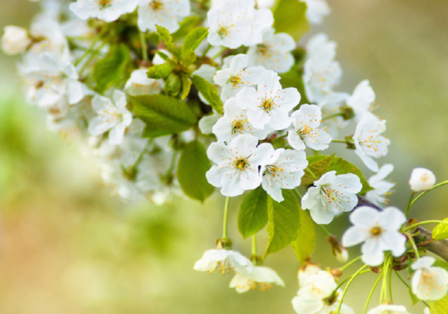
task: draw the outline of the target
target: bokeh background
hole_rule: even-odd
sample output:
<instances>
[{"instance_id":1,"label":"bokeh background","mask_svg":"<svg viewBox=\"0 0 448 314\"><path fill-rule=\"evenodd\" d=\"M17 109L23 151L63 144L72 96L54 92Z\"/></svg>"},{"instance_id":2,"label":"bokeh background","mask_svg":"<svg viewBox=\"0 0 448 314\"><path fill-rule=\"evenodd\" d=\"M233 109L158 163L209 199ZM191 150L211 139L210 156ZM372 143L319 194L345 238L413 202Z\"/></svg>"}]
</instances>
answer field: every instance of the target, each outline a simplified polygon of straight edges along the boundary
<instances>
[{"instance_id":1,"label":"bokeh background","mask_svg":"<svg viewBox=\"0 0 448 314\"><path fill-rule=\"evenodd\" d=\"M98 167L56 134L48 132L44 114L24 101L15 67L16 59L0 53L0 314L63 314L212 313L294 313L290 303L297 290L296 272L298 264L290 248L266 259L266 265L275 268L286 283L286 288L275 287L267 292L253 291L240 296L228 288L229 277L193 272L193 265L220 235L223 199L217 195L203 204L178 198L172 206L157 207L148 203L126 204L108 196L108 188L102 187ZM423 166L432 169L440 182L448 178L448 18L448 2L444 0L328 0L333 12L323 25L312 28L312 33L323 31L338 42L338 59L343 66L344 74L341 90L350 91L363 79L369 79L377 95L380 115L388 120L387 136L392 140L390 154L381 161L394 163L395 170L392 176L397 185L391 204L404 208L410 194L406 182L412 167ZM0 28L11 24L27 27L39 6L26 0L0 0ZM436 190L419 202L411 214L418 218L442 219L447 217L447 190ZM346 302L360 313L375 276L364 275L353 286ZM231 203L230 234L236 242L236 249L249 255L251 241L243 241L236 228L238 200ZM318 250L312 257L325 266L339 266L330 254L323 235L319 233ZM395 302L410 305L406 288L395 279L393 289ZM346 219L338 219L329 229L339 235L347 225ZM423 306L410 307L411 313L422 313ZM360 161L354 155L346 157L360 166ZM261 237L260 251L266 239ZM375 295L372 305L379 301ZM359 248L350 252L356 254Z\"/></svg>"}]
</instances>

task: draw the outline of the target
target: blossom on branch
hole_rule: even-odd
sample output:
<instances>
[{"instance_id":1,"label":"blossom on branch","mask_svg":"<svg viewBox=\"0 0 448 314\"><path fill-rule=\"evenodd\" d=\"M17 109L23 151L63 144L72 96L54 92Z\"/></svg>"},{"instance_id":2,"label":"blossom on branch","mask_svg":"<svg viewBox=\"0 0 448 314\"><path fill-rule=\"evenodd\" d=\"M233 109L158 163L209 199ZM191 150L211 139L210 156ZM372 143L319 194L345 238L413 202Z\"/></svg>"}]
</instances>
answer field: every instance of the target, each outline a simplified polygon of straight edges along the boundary
<instances>
[{"instance_id":1,"label":"blossom on branch","mask_svg":"<svg viewBox=\"0 0 448 314\"><path fill-rule=\"evenodd\" d=\"M140 0L138 12L138 25L141 31L149 30L150 31L156 31L156 25L162 26L172 33L179 29L178 21L190 14L190 0Z\"/></svg>"},{"instance_id":2,"label":"blossom on branch","mask_svg":"<svg viewBox=\"0 0 448 314\"><path fill-rule=\"evenodd\" d=\"M412 292L421 300L438 300L442 298L447 294L448 288L448 273L444 268L432 266L435 262L435 258L428 256L426 256L419 259L412 264L411 267L415 272L412 278Z\"/></svg>"},{"instance_id":3,"label":"blossom on branch","mask_svg":"<svg viewBox=\"0 0 448 314\"><path fill-rule=\"evenodd\" d=\"M133 12L136 8L138 4L139 0L76 0L78 1L70 4L70 10L74 13L81 19L85 20L92 17L97 18L103 20L107 22L111 22L117 20L122 14L129 13Z\"/></svg>"},{"instance_id":4,"label":"blossom on branch","mask_svg":"<svg viewBox=\"0 0 448 314\"><path fill-rule=\"evenodd\" d=\"M424 168L414 168L411 173L410 180L409 178L409 183L410 187L413 192L418 192L427 190L433 187L436 182L436 178L433 172L428 169Z\"/></svg>"},{"instance_id":5,"label":"blossom on branch","mask_svg":"<svg viewBox=\"0 0 448 314\"><path fill-rule=\"evenodd\" d=\"M251 272L245 273L239 273L234 276L230 283L230 288L235 288L238 293L243 293L257 288L257 285L261 291L271 288L271 284L276 284L280 286L284 287L284 283L283 281L274 270L268 267L258 266L254 266Z\"/></svg>"},{"instance_id":6,"label":"blossom on branch","mask_svg":"<svg viewBox=\"0 0 448 314\"><path fill-rule=\"evenodd\" d=\"M194 270L201 271L206 271L211 274L217 270L224 275L232 273L243 274L250 274L253 270L254 267L251 261L242 255L238 252L230 250L222 249L213 249L205 252L202 258L196 262L194 266Z\"/></svg>"}]
</instances>

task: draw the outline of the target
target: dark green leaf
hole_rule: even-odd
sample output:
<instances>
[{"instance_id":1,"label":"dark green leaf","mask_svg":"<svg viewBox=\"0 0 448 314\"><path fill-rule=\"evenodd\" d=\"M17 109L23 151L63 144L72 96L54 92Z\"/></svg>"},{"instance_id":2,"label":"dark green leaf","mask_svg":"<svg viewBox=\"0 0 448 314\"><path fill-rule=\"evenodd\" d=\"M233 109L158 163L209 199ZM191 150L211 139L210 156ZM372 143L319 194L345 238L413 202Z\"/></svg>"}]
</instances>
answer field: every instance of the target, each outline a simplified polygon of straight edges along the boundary
<instances>
[{"instance_id":1,"label":"dark green leaf","mask_svg":"<svg viewBox=\"0 0 448 314\"><path fill-rule=\"evenodd\" d=\"M224 113L223 112L223 104L220 97L218 92L215 86L200 76L194 75L193 78L193 83L194 85L203 96L210 104L215 111L220 114Z\"/></svg>"},{"instance_id":2,"label":"dark green leaf","mask_svg":"<svg viewBox=\"0 0 448 314\"><path fill-rule=\"evenodd\" d=\"M174 33L172 35L173 40L176 41L184 37L189 33L197 26L199 25L201 21L201 17L196 15L194 16L189 16L183 19L180 23L179 29Z\"/></svg>"},{"instance_id":3,"label":"dark green leaf","mask_svg":"<svg viewBox=\"0 0 448 314\"><path fill-rule=\"evenodd\" d=\"M314 222L310 216L309 211L300 210L300 228L298 234L297 239L291 243L292 248L293 248L300 263L302 263L313 253L315 248L316 238L315 226Z\"/></svg>"},{"instance_id":4,"label":"dark green leaf","mask_svg":"<svg viewBox=\"0 0 448 314\"><path fill-rule=\"evenodd\" d=\"M276 0L272 10L274 14L275 26L277 32L282 32L290 34L296 41L304 34L309 30L309 24L306 16L307 4L298 0Z\"/></svg>"},{"instance_id":5,"label":"dark green leaf","mask_svg":"<svg viewBox=\"0 0 448 314\"><path fill-rule=\"evenodd\" d=\"M191 89L191 87L192 83L190 79L187 75L183 75L182 78L182 92L181 99L183 100L188 96Z\"/></svg>"},{"instance_id":6,"label":"dark green leaf","mask_svg":"<svg viewBox=\"0 0 448 314\"><path fill-rule=\"evenodd\" d=\"M297 199L291 190L283 190L284 201L280 203L277 202L270 197L268 197L268 223L267 231L269 236L268 245L265 252L265 257L270 254L275 253L286 247L294 241L296 242L301 223L300 218L300 212L301 210Z\"/></svg>"},{"instance_id":7,"label":"dark green leaf","mask_svg":"<svg viewBox=\"0 0 448 314\"><path fill-rule=\"evenodd\" d=\"M268 220L267 197L267 193L261 188L263 187L259 187L252 191L246 196L241 205L238 218L238 228L244 239L248 237L255 234L266 226Z\"/></svg>"},{"instance_id":8,"label":"dark green leaf","mask_svg":"<svg viewBox=\"0 0 448 314\"><path fill-rule=\"evenodd\" d=\"M309 166L305 170L305 174L302 178L301 183L302 186L307 186L312 185L314 181L318 180L327 170L334 155L329 156L323 155L319 155L317 156L312 156L308 157Z\"/></svg>"},{"instance_id":9,"label":"dark green leaf","mask_svg":"<svg viewBox=\"0 0 448 314\"><path fill-rule=\"evenodd\" d=\"M173 40L168 30L162 26L156 25L157 31L157 32L166 46L168 51L178 60L181 60L181 56L178 48L176 48L173 42Z\"/></svg>"},{"instance_id":10,"label":"dark green leaf","mask_svg":"<svg viewBox=\"0 0 448 314\"><path fill-rule=\"evenodd\" d=\"M158 94L156 95L128 96L133 105L133 114L142 120L146 123L146 128L143 134L144 137L158 137L185 131L192 127L197 121L196 115L194 113L186 103L169 96Z\"/></svg>"},{"instance_id":11,"label":"dark green leaf","mask_svg":"<svg viewBox=\"0 0 448 314\"><path fill-rule=\"evenodd\" d=\"M215 187L209 184L206 178L206 173L212 166L211 162L207 156L205 148L203 144L197 141L194 141L187 144L183 150L178 165L178 177L179 183L184 193L188 196L202 202L214 193Z\"/></svg>"},{"instance_id":12,"label":"dark green leaf","mask_svg":"<svg viewBox=\"0 0 448 314\"><path fill-rule=\"evenodd\" d=\"M433 229L432 234L434 240L439 240L448 239L448 218L444 219L445 220L443 221L447 223L441 223L439 224Z\"/></svg>"},{"instance_id":13,"label":"dark green leaf","mask_svg":"<svg viewBox=\"0 0 448 314\"><path fill-rule=\"evenodd\" d=\"M98 91L101 94L108 90L115 82L115 84L119 83L125 71L127 64L131 61L131 57L130 53L128 49L123 43L119 45L111 47L107 55L96 63L93 69L93 78L96 83Z\"/></svg>"},{"instance_id":14,"label":"dark green leaf","mask_svg":"<svg viewBox=\"0 0 448 314\"><path fill-rule=\"evenodd\" d=\"M164 79L171 73L173 69L171 65L168 62L160 65L154 65L153 67L149 68L147 74L148 78L157 79Z\"/></svg>"},{"instance_id":15,"label":"dark green leaf","mask_svg":"<svg viewBox=\"0 0 448 314\"><path fill-rule=\"evenodd\" d=\"M197 27L188 34L185 39L182 48L182 60L187 59L191 52L195 50L207 36L208 34L208 29L204 27Z\"/></svg>"},{"instance_id":16,"label":"dark green leaf","mask_svg":"<svg viewBox=\"0 0 448 314\"><path fill-rule=\"evenodd\" d=\"M431 314L444 314L448 313L448 295L443 298L437 301L428 301L428 302L430 306L430 310Z\"/></svg>"}]
</instances>

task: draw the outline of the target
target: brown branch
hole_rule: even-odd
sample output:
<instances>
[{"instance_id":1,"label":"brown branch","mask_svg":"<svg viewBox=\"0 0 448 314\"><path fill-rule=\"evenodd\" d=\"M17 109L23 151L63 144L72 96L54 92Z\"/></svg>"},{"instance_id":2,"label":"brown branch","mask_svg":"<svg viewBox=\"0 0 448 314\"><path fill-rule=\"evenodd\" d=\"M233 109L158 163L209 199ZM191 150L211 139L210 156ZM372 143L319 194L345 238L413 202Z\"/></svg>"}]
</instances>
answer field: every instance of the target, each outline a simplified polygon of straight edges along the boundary
<instances>
[{"instance_id":1,"label":"brown branch","mask_svg":"<svg viewBox=\"0 0 448 314\"><path fill-rule=\"evenodd\" d=\"M433 241L422 246L425 249L435 254L448 261L448 240L439 240L437 241ZM372 207L380 211L384 209L366 199L365 197L358 195L358 204L355 209L361 206L367 206ZM420 232L418 234L415 238L418 242L422 241L424 237L425 240L432 239L432 233L420 226L416 229Z\"/></svg>"}]
</instances>

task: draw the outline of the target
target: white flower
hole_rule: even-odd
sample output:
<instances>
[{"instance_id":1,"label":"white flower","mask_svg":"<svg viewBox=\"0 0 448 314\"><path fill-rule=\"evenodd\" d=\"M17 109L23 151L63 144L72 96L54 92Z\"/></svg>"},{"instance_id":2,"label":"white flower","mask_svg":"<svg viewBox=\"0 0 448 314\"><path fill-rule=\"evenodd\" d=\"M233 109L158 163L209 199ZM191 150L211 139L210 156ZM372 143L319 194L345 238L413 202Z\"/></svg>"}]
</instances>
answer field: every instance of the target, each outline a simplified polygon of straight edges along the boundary
<instances>
[{"instance_id":1,"label":"white flower","mask_svg":"<svg viewBox=\"0 0 448 314\"><path fill-rule=\"evenodd\" d=\"M330 41L325 33L319 33L312 37L308 42L306 46L307 56L307 60L311 59L315 59L325 61L329 61L333 60L336 56L336 51L337 45L335 41Z\"/></svg>"},{"instance_id":2,"label":"white flower","mask_svg":"<svg viewBox=\"0 0 448 314\"><path fill-rule=\"evenodd\" d=\"M438 300L442 298L447 294L448 286L448 272L444 269L440 267L432 267L436 259L430 256L426 256L419 259L412 264L411 267L415 272L412 278L412 291L420 300Z\"/></svg>"},{"instance_id":3,"label":"white flower","mask_svg":"<svg viewBox=\"0 0 448 314\"><path fill-rule=\"evenodd\" d=\"M382 304L370 310L367 314L410 314L405 307L406 306L398 305L394 305Z\"/></svg>"},{"instance_id":4,"label":"white flower","mask_svg":"<svg viewBox=\"0 0 448 314\"><path fill-rule=\"evenodd\" d=\"M240 4L236 3L232 4L228 3L218 8L212 8L207 14L209 26L209 31L208 40L211 45L216 46L222 46L234 49L244 44L251 32L252 28L252 24L250 18Z\"/></svg>"},{"instance_id":5,"label":"white flower","mask_svg":"<svg viewBox=\"0 0 448 314\"><path fill-rule=\"evenodd\" d=\"M424 314L431 314L430 310L427 306L424 310Z\"/></svg>"},{"instance_id":6,"label":"white flower","mask_svg":"<svg viewBox=\"0 0 448 314\"><path fill-rule=\"evenodd\" d=\"M307 9L306 14L307 18L311 23L316 24L320 24L325 16L329 15L330 11L330 9L328 5L325 0L301 0L304 1L307 5Z\"/></svg>"},{"instance_id":7,"label":"white flower","mask_svg":"<svg viewBox=\"0 0 448 314\"><path fill-rule=\"evenodd\" d=\"M370 186L375 189L366 193L366 198L370 201L379 206L386 205L389 203L387 196L391 194L391 190L396 184L389 181L385 181L385 178L393 171L394 167L392 164L385 164L379 169L378 173L370 177L368 181Z\"/></svg>"},{"instance_id":8,"label":"white flower","mask_svg":"<svg viewBox=\"0 0 448 314\"><path fill-rule=\"evenodd\" d=\"M144 31L148 30L152 31L156 31L156 24L166 28L171 33L175 32L179 27L178 21L190 14L190 0L140 0L138 12L138 25L140 30Z\"/></svg>"},{"instance_id":9,"label":"white flower","mask_svg":"<svg viewBox=\"0 0 448 314\"><path fill-rule=\"evenodd\" d=\"M21 73L27 82L29 89L28 93L34 102L43 107L53 105L66 95L70 104L74 104L82 100L84 95L82 85L78 80L78 75L75 68L72 64L61 60L48 53L42 53L37 59L33 58L26 59L24 64L20 66Z\"/></svg>"},{"instance_id":10,"label":"white flower","mask_svg":"<svg viewBox=\"0 0 448 314\"><path fill-rule=\"evenodd\" d=\"M218 141L225 142L229 142L234 138L241 134L249 134L254 136L260 140L265 139L268 134L273 130L267 127L263 129L255 129L248 121L247 114L246 110L242 109L239 107L235 98L230 98L224 105L224 116L221 117L212 128L213 132L217 137Z\"/></svg>"},{"instance_id":11,"label":"white flower","mask_svg":"<svg viewBox=\"0 0 448 314\"><path fill-rule=\"evenodd\" d=\"M294 148L298 150L305 150L307 146L315 150L322 150L327 149L332 139L330 135L323 130L318 129L322 121L322 116L321 111L318 106L314 105L302 104L299 109L291 115L293 128L288 132L288 143Z\"/></svg>"},{"instance_id":12,"label":"white flower","mask_svg":"<svg viewBox=\"0 0 448 314\"><path fill-rule=\"evenodd\" d=\"M90 134L96 136L104 133L110 130L109 135L109 142L113 145L118 145L122 143L123 138L126 127L130 125L132 121L132 115L126 108L127 103L126 96L123 92L117 90L114 93L113 98L115 105L113 104L111 100L105 97L98 95L95 96L92 101L92 107L97 112L98 116L90 120L89 129Z\"/></svg>"},{"instance_id":13,"label":"white flower","mask_svg":"<svg viewBox=\"0 0 448 314\"><path fill-rule=\"evenodd\" d=\"M288 72L294 63L294 58L290 52L290 51L295 49L296 45L294 39L289 35L285 33L274 34L275 30L271 28L264 32L262 39L259 43L250 47L247 53L249 57L250 63L251 66L261 65L268 69L272 70L279 73L283 73Z\"/></svg>"},{"instance_id":14,"label":"white flower","mask_svg":"<svg viewBox=\"0 0 448 314\"><path fill-rule=\"evenodd\" d=\"M304 169L307 167L308 163L305 152L292 150L278 149L274 153L270 159L262 166L261 171L263 176L262 187L272 198L278 202L282 202L284 199L282 195L282 189L293 189L298 186L300 186L301 180L304 174Z\"/></svg>"},{"instance_id":15,"label":"white flower","mask_svg":"<svg viewBox=\"0 0 448 314\"><path fill-rule=\"evenodd\" d=\"M70 10L74 13L81 19L85 20L89 18L97 18L103 20L107 22L111 22L117 20L122 14L129 13L133 12L136 8L138 4L139 0L77 0L77 2L70 4Z\"/></svg>"},{"instance_id":16,"label":"white flower","mask_svg":"<svg viewBox=\"0 0 448 314\"><path fill-rule=\"evenodd\" d=\"M147 77L147 69L139 69L134 71L133 71L130 78L125 85L125 89L128 94L132 96L143 95L149 95L156 94L160 93L164 86L164 80L159 80L151 79Z\"/></svg>"},{"instance_id":17,"label":"white flower","mask_svg":"<svg viewBox=\"0 0 448 314\"><path fill-rule=\"evenodd\" d=\"M209 146L207 153L208 157L216 164L206 174L208 181L213 185L217 187L222 187L221 193L226 196L234 196L241 195L246 190L251 190L257 188L261 183L262 179L259 170L259 166L263 164L270 158L274 151L272 145L265 143L258 145L258 138L245 134L235 138L227 145L221 142L213 143Z\"/></svg>"},{"instance_id":18,"label":"white flower","mask_svg":"<svg viewBox=\"0 0 448 314\"><path fill-rule=\"evenodd\" d=\"M343 119L340 108L344 105L346 100L350 96L345 93L336 92L332 92L324 98L317 103L322 112L323 121L322 126L326 127L326 132L333 138L337 138L340 130L347 126L348 122Z\"/></svg>"},{"instance_id":19,"label":"white flower","mask_svg":"<svg viewBox=\"0 0 448 314\"><path fill-rule=\"evenodd\" d=\"M304 267L302 266L297 273L298 277L299 286L301 287L307 285L310 281L310 280L314 274L315 275L320 272L320 268L317 265L313 264L306 264Z\"/></svg>"},{"instance_id":20,"label":"white flower","mask_svg":"<svg viewBox=\"0 0 448 314\"><path fill-rule=\"evenodd\" d=\"M266 40L265 35L274 24L274 19L273 14L271 10L267 8L263 8L258 10L253 10L253 15L251 20L252 26L252 30L247 39L244 43L245 46L250 46L259 44Z\"/></svg>"},{"instance_id":21,"label":"white flower","mask_svg":"<svg viewBox=\"0 0 448 314\"><path fill-rule=\"evenodd\" d=\"M413 192L418 192L427 190L434 186L436 182L436 178L433 172L428 169L424 168L414 168L411 173L410 179L409 180L409 184Z\"/></svg>"},{"instance_id":22,"label":"white flower","mask_svg":"<svg viewBox=\"0 0 448 314\"><path fill-rule=\"evenodd\" d=\"M241 273L234 276L230 283L230 288L236 288L237 293L242 293L246 292L250 290L256 289L257 285L258 285L261 291L271 288L271 284L274 283L281 286L284 286L284 282L282 280L273 269L266 267L259 266L255 266L250 273L243 274Z\"/></svg>"},{"instance_id":23,"label":"white flower","mask_svg":"<svg viewBox=\"0 0 448 314\"><path fill-rule=\"evenodd\" d=\"M224 62L229 64L229 67L216 72L214 78L214 82L222 88L221 98L224 102L233 97L244 87L249 87L257 85L259 83L261 74L266 70L262 67L248 67L249 61L249 56L242 54L229 57L224 60Z\"/></svg>"},{"instance_id":24,"label":"white flower","mask_svg":"<svg viewBox=\"0 0 448 314\"><path fill-rule=\"evenodd\" d=\"M25 52L27 48L31 45L31 41L26 30L22 28L15 26L6 26L4 30L4 34L2 38L2 49L5 54L12 55L21 54Z\"/></svg>"},{"instance_id":25,"label":"white flower","mask_svg":"<svg viewBox=\"0 0 448 314\"><path fill-rule=\"evenodd\" d=\"M310 210L311 216L316 223L321 224L328 224L333 220L334 216L342 212L352 211L359 201L356 194L360 192L362 188L361 182L358 176L351 174L336 175L336 171L331 171L326 173L318 180L314 182L314 186L309 188L307 192L302 199L302 208Z\"/></svg>"},{"instance_id":26,"label":"white flower","mask_svg":"<svg viewBox=\"0 0 448 314\"><path fill-rule=\"evenodd\" d=\"M307 284L301 286L296 297L292 301L294 309L298 314L329 314L336 310L339 304L341 294L338 290L338 295L333 295L333 293L337 287L334 277L329 273L325 271L319 271L318 273L309 277ZM349 307L343 304L341 308L341 314L354 314L353 310Z\"/></svg>"},{"instance_id":27,"label":"white flower","mask_svg":"<svg viewBox=\"0 0 448 314\"><path fill-rule=\"evenodd\" d=\"M371 207L365 206L361 206L354 211L350 216L350 220L353 225L343 234L342 242L345 247L350 247L358 244L364 242L361 249L363 262L371 266L379 266L384 260L384 251L391 251L393 256L399 257L405 253L406 249L405 247L406 237L399 232L400 228L406 221L405 215L398 209L394 207L387 207L382 213Z\"/></svg>"},{"instance_id":28,"label":"white flower","mask_svg":"<svg viewBox=\"0 0 448 314\"><path fill-rule=\"evenodd\" d=\"M195 263L194 270L201 271L206 271L212 274L216 269L223 274L234 272L244 274L251 273L254 267L251 261L242 255L238 252L230 250L220 249L215 249L206 251L201 259Z\"/></svg>"},{"instance_id":29,"label":"white flower","mask_svg":"<svg viewBox=\"0 0 448 314\"><path fill-rule=\"evenodd\" d=\"M274 4L275 0L257 0L258 7L261 8L271 8Z\"/></svg>"},{"instance_id":30,"label":"white flower","mask_svg":"<svg viewBox=\"0 0 448 314\"><path fill-rule=\"evenodd\" d=\"M49 53L55 57L61 59L65 62L70 62L71 60L70 51L69 46L61 25L56 21L44 17L40 17L30 26L30 33L32 38L39 39L32 44L32 45L25 56L27 58L35 58L45 52Z\"/></svg>"},{"instance_id":31,"label":"white flower","mask_svg":"<svg viewBox=\"0 0 448 314\"><path fill-rule=\"evenodd\" d=\"M355 115L355 120L359 122L362 119L366 112L370 112L372 108L372 104L374 103L375 99L375 94L368 80L365 80L358 84L353 93L347 100L347 105L353 108Z\"/></svg>"},{"instance_id":32,"label":"white flower","mask_svg":"<svg viewBox=\"0 0 448 314\"><path fill-rule=\"evenodd\" d=\"M261 74L259 83L257 89L250 87L245 87L237 95L237 102L240 107L247 110L247 116L249 121L255 128L262 129L267 125L276 130L282 130L287 128L291 123L289 113L295 106L299 104L301 97L299 92L294 88L290 88L282 89L279 76L274 71L266 71Z\"/></svg>"},{"instance_id":33,"label":"white flower","mask_svg":"<svg viewBox=\"0 0 448 314\"><path fill-rule=\"evenodd\" d=\"M388 145L390 144L390 140L381 135L386 129L386 120L379 120L376 116L369 112L367 112L358 124L356 128L355 134L353 137L356 148L355 152L361 159L369 169L375 172L379 170L377 162L371 157L378 158L386 155L388 151Z\"/></svg>"}]
</instances>

